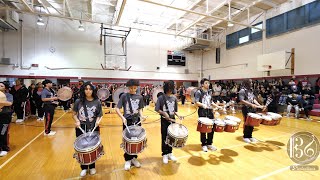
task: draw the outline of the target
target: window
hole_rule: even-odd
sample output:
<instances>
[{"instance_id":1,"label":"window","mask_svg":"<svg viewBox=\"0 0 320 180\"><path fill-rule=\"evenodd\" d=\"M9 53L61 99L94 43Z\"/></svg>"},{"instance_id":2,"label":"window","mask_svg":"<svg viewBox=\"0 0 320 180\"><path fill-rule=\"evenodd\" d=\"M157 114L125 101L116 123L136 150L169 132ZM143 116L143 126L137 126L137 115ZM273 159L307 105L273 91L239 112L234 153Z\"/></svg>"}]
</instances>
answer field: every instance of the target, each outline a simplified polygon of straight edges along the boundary
<instances>
[{"instance_id":1,"label":"window","mask_svg":"<svg viewBox=\"0 0 320 180\"><path fill-rule=\"evenodd\" d=\"M313 2L309 4L308 4L307 8L308 6L308 11L307 13L309 14L308 19L309 17L309 22L311 23L320 22L320 1L315 1Z\"/></svg>"},{"instance_id":2,"label":"window","mask_svg":"<svg viewBox=\"0 0 320 180\"><path fill-rule=\"evenodd\" d=\"M267 37L279 34L286 32L285 15L286 14L282 14L277 16L276 16L267 20L266 33Z\"/></svg>"},{"instance_id":3,"label":"window","mask_svg":"<svg viewBox=\"0 0 320 180\"><path fill-rule=\"evenodd\" d=\"M249 36L246 36L239 38L239 44L241 44L249 41Z\"/></svg>"},{"instance_id":4,"label":"window","mask_svg":"<svg viewBox=\"0 0 320 180\"><path fill-rule=\"evenodd\" d=\"M251 28L251 29L251 34L253 34L257 32L258 32L262 31L257 29ZM261 28L263 28L262 23L257 25L253 26L255 27L263 29Z\"/></svg>"},{"instance_id":5,"label":"window","mask_svg":"<svg viewBox=\"0 0 320 180\"><path fill-rule=\"evenodd\" d=\"M288 12L287 13L287 30L291 30L303 27L306 23L305 12L305 6L302 6L302 7L292 10Z\"/></svg>"}]
</instances>

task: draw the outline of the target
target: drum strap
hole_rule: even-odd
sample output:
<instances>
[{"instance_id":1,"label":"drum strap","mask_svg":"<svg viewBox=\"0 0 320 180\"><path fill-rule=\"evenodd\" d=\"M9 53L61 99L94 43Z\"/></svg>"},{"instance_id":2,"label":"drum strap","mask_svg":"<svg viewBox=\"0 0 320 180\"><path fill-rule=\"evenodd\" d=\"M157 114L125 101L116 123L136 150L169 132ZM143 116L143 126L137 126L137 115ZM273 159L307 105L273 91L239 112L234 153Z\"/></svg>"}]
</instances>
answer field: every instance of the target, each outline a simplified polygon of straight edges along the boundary
<instances>
[{"instance_id":1,"label":"drum strap","mask_svg":"<svg viewBox=\"0 0 320 180\"><path fill-rule=\"evenodd\" d=\"M162 95L163 97L164 104L168 112L169 117L174 119L174 115L173 118L170 114L170 113L167 103L167 99L165 94Z\"/></svg>"},{"instance_id":2,"label":"drum strap","mask_svg":"<svg viewBox=\"0 0 320 180\"><path fill-rule=\"evenodd\" d=\"M83 103L83 106L86 120L86 127L87 127L85 131L92 129L91 128L91 127L88 114L85 100Z\"/></svg>"},{"instance_id":3,"label":"drum strap","mask_svg":"<svg viewBox=\"0 0 320 180\"><path fill-rule=\"evenodd\" d=\"M132 115L133 115L133 111L131 101L129 95L129 93L126 94L128 105L129 103L129 108Z\"/></svg>"}]
</instances>

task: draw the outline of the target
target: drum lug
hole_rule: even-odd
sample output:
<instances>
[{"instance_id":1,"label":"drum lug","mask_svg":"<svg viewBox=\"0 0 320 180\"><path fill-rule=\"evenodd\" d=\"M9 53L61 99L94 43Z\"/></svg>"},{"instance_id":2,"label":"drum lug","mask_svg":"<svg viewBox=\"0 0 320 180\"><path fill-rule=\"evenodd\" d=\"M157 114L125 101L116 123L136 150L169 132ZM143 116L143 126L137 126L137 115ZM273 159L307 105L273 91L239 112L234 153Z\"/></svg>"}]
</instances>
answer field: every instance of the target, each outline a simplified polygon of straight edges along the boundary
<instances>
[{"instance_id":1,"label":"drum lug","mask_svg":"<svg viewBox=\"0 0 320 180\"><path fill-rule=\"evenodd\" d=\"M120 145L120 148L124 148L124 144L122 142Z\"/></svg>"},{"instance_id":2,"label":"drum lug","mask_svg":"<svg viewBox=\"0 0 320 180\"><path fill-rule=\"evenodd\" d=\"M73 158L77 159L78 161L79 159L78 158L78 154L76 153L74 153L73 156Z\"/></svg>"}]
</instances>

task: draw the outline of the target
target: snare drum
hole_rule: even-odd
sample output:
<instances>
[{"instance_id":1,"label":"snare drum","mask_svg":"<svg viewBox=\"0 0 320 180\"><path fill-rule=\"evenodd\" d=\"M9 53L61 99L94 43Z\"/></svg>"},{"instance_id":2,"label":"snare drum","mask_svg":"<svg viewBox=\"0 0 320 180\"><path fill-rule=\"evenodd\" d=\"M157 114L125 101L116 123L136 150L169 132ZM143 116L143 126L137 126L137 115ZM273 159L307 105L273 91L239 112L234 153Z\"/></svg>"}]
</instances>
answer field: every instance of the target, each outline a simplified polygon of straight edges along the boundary
<instances>
[{"instance_id":1,"label":"snare drum","mask_svg":"<svg viewBox=\"0 0 320 180\"><path fill-rule=\"evenodd\" d=\"M235 127L237 127L236 131L238 128L239 130L239 126L241 122L241 119L237 117L233 116L227 116L226 115L225 120L230 120L235 122L239 125Z\"/></svg>"},{"instance_id":2,"label":"snare drum","mask_svg":"<svg viewBox=\"0 0 320 180\"><path fill-rule=\"evenodd\" d=\"M166 143L167 144L172 147L176 148L180 148L184 147L188 137L188 130L184 125L175 123L172 123L172 124L168 126L167 132Z\"/></svg>"},{"instance_id":3,"label":"snare drum","mask_svg":"<svg viewBox=\"0 0 320 180\"><path fill-rule=\"evenodd\" d=\"M273 120L271 116L262 114L261 116L262 118L262 124L267 125L275 125Z\"/></svg>"},{"instance_id":4,"label":"snare drum","mask_svg":"<svg viewBox=\"0 0 320 180\"><path fill-rule=\"evenodd\" d=\"M199 117L198 123L197 130L198 131L202 133L210 133L212 132L213 124L214 124L213 120L206 117Z\"/></svg>"},{"instance_id":5,"label":"snare drum","mask_svg":"<svg viewBox=\"0 0 320 180\"><path fill-rule=\"evenodd\" d=\"M223 132L225 128L226 123L220 119L216 119L214 122L214 131L217 132Z\"/></svg>"},{"instance_id":6,"label":"snare drum","mask_svg":"<svg viewBox=\"0 0 320 180\"><path fill-rule=\"evenodd\" d=\"M238 128L239 130L239 124L237 122L230 120L225 120L225 126L224 131L227 132L232 132L232 133L236 131Z\"/></svg>"},{"instance_id":7,"label":"snare drum","mask_svg":"<svg viewBox=\"0 0 320 180\"><path fill-rule=\"evenodd\" d=\"M267 114L271 116L274 122L274 125L276 125L280 124L281 120L282 120L282 116L279 114L271 112L267 112Z\"/></svg>"},{"instance_id":8,"label":"snare drum","mask_svg":"<svg viewBox=\"0 0 320 180\"><path fill-rule=\"evenodd\" d=\"M131 125L133 126L131 126L126 127L129 129L130 133L129 133L127 129L124 129L123 132L123 143L119 146L122 148L123 148L126 153L132 155L136 155L142 152L147 145L147 141L146 134L145 130L140 126Z\"/></svg>"},{"instance_id":9,"label":"snare drum","mask_svg":"<svg viewBox=\"0 0 320 180\"><path fill-rule=\"evenodd\" d=\"M77 137L74 143L74 148L76 152L74 153L73 157L77 159L78 162L82 165L89 165L94 163L103 155L104 155L103 145L101 143L100 137L98 133L97 132L93 132L90 137L90 133L86 133L81 135Z\"/></svg>"},{"instance_id":10,"label":"snare drum","mask_svg":"<svg viewBox=\"0 0 320 180\"><path fill-rule=\"evenodd\" d=\"M254 126L259 126L262 120L262 118L259 114L253 113L249 113L248 112L246 121L245 125Z\"/></svg>"}]
</instances>

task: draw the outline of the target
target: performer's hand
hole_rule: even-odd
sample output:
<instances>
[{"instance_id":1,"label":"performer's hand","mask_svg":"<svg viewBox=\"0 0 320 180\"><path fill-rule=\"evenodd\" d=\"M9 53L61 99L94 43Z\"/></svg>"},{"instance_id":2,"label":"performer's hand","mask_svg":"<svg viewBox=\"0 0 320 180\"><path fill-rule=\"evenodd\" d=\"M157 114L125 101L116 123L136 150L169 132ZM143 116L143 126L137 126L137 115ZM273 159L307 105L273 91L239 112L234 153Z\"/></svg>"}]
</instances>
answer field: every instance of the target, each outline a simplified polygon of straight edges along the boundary
<instances>
[{"instance_id":1,"label":"performer's hand","mask_svg":"<svg viewBox=\"0 0 320 180\"><path fill-rule=\"evenodd\" d=\"M75 125L78 129L80 126L80 121L76 121L75 124Z\"/></svg>"},{"instance_id":2,"label":"performer's hand","mask_svg":"<svg viewBox=\"0 0 320 180\"><path fill-rule=\"evenodd\" d=\"M124 117L122 118L123 124L127 125L127 121Z\"/></svg>"},{"instance_id":3,"label":"performer's hand","mask_svg":"<svg viewBox=\"0 0 320 180\"><path fill-rule=\"evenodd\" d=\"M255 109L257 108L257 105L253 104L250 106Z\"/></svg>"},{"instance_id":4,"label":"performer's hand","mask_svg":"<svg viewBox=\"0 0 320 180\"><path fill-rule=\"evenodd\" d=\"M51 99L55 100L58 100L58 97L54 97Z\"/></svg>"},{"instance_id":5,"label":"performer's hand","mask_svg":"<svg viewBox=\"0 0 320 180\"><path fill-rule=\"evenodd\" d=\"M141 121L145 121L146 120L148 116L141 116Z\"/></svg>"},{"instance_id":6,"label":"performer's hand","mask_svg":"<svg viewBox=\"0 0 320 180\"><path fill-rule=\"evenodd\" d=\"M262 112L263 111L267 111L267 106L263 106Z\"/></svg>"}]
</instances>

